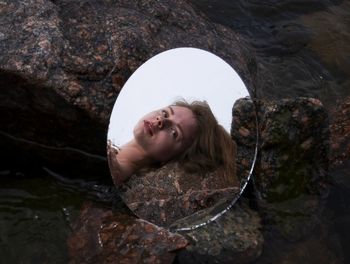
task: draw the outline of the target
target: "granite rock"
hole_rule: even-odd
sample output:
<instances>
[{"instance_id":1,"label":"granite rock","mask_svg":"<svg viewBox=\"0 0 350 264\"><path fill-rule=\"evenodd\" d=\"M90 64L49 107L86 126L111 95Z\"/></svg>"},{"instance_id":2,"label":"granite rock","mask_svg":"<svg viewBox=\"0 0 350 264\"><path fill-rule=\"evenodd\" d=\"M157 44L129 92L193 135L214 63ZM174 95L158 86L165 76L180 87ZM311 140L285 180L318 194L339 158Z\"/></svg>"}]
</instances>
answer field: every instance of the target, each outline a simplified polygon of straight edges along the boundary
<instances>
[{"instance_id":1,"label":"granite rock","mask_svg":"<svg viewBox=\"0 0 350 264\"><path fill-rule=\"evenodd\" d=\"M261 254L263 248L264 240L261 230L261 220L259 214L248 207L246 201L235 204L232 208L216 220L199 228L191 230L177 231L189 240L189 245L184 249L179 252L178 257L179 263L250 263L256 260ZM180 228L189 227L207 220L216 215L227 203L219 204L208 209L201 211L190 216L177 221L171 226L171 230Z\"/></svg>"},{"instance_id":2,"label":"granite rock","mask_svg":"<svg viewBox=\"0 0 350 264\"><path fill-rule=\"evenodd\" d=\"M334 108L330 110L330 114L332 118L330 122L330 150L331 148L330 157L330 165L334 168L341 167L345 165L350 159L350 97L344 99L343 103L337 104Z\"/></svg>"},{"instance_id":3,"label":"granite rock","mask_svg":"<svg viewBox=\"0 0 350 264\"><path fill-rule=\"evenodd\" d=\"M258 141L257 129L258 131L257 122L257 114L255 106L250 97L238 99L234 104L232 110L231 137L236 142L237 146L237 157L236 161L237 171L237 175L241 182L245 180L249 177L251 170L254 164L254 158L258 149L257 148Z\"/></svg>"},{"instance_id":4,"label":"granite rock","mask_svg":"<svg viewBox=\"0 0 350 264\"><path fill-rule=\"evenodd\" d=\"M328 193L330 181L328 175L329 139L328 115L319 100L311 98L298 98L296 99L287 99L276 101L259 100L255 101L259 122L259 156L253 179L257 205L265 224L265 229L272 229L284 238L291 241L295 241L307 236L312 232L314 227L318 225L319 217L324 207L324 203Z\"/></svg>"},{"instance_id":5,"label":"granite rock","mask_svg":"<svg viewBox=\"0 0 350 264\"><path fill-rule=\"evenodd\" d=\"M248 50L244 40L232 31L209 20L186 1L167 0L163 1L87 0L5 0L0 2L0 110L2 114L0 120L2 125L0 139L6 153L3 158L9 157L11 161L20 153L27 158L40 159L44 162L68 175L72 166L63 164L71 162L68 156L75 156L76 170L70 174L84 176L102 171L108 173L105 157L106 135L109 119L114 102L125 82L136 69L149 58L168 49L187 46L201 48L212 52L221 57L238 71L248 87L252 90L256 67L254 58ZM96 170L85 169L86 159L91 163L95 163Z\"/></svg>"},{"instance_id":6,"label":"granite rock","mask_svg":"<svg viewBox=\"0 0 350 264\"><path fill-rule=\"evenodd\" d=\"M132 176L121 188L121 196L130 209L139 217L161 226L167 227L175 221L187 216L189 216L196 212L210 207L221 201L234 198L239 192L238 186L228 186L221 180L220 173L217 171L206 173L185 173L178 163L174 162L165 165L160 168L151 170L147 172L141 172Z\"/></svg>"},{"instance_id":7,"label":"granite rock","mask_svg":"<svg viewBox=\"0 0 350 264\"><path fill-rule=\"evenodd\" d=\"M125 214L115 213L110 209L91 204L85 204L68 240L68 246L70 258L69 263L162 263L172 263L175 257L175 251L185 247L189 243L186 239L180 235L172 233L149 222Z\"/></svg>"}]
</instances>

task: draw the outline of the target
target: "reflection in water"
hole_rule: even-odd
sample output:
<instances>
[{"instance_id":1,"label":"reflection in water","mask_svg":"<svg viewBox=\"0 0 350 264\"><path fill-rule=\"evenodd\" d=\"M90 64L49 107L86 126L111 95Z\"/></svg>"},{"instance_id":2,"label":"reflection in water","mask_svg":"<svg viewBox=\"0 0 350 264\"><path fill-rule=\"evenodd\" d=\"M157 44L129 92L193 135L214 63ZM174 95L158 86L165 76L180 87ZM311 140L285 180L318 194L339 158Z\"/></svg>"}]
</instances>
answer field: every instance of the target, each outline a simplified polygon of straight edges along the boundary
<instances>
[{"instance_id":1,"label":"reflection in water","mask_svg":"<svg viewBox=\"0 0 350 264\"><path fill-rule=\"evenodd\" d=\"M2 173L0 179L0 255L4 263L67 263L68 259L66 247L66 240L72 225L79 213L82 203L87 200L96 201L111 204L117 203L121 204L120 200L113 189L108 186L102 186L95 183L97 182L88 182L84 180L75 180L67 179L46 169L44 170L37 170L34 172L18 173L7 170ZM121 211L126 210L119 207Z\"/></svg>"}]
</instances>

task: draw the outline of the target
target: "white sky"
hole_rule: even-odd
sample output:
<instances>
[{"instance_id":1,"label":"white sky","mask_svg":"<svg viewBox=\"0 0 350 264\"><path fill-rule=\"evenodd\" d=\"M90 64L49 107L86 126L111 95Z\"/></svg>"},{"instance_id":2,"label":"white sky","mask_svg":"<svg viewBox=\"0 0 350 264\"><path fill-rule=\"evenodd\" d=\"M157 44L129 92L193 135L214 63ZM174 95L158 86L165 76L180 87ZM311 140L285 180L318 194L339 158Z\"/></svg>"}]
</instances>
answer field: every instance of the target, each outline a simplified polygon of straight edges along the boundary
<instances>
[{"instance_id":1,"label":"white sky","mask_svg":"<svg viewBox=\"0 0 350 264\"><path fill-rule=\"evenodd\" d=\"M234 102L238 99L249 95L248 91L241 79L232 67L216 55L203 50L192 48L177 48L160 53L147 61L137 69L125 84L118 97L114 106L109 125L108 137L116 146L121 146L133 138L133 129L139 119L146 114L154 110L168 105L179 99L183 98L189 102L196 100L206 100L209 104L215 116L221 125L229 132L231 127L232 115L231 113Z\"/></svg>"}]
</instances>

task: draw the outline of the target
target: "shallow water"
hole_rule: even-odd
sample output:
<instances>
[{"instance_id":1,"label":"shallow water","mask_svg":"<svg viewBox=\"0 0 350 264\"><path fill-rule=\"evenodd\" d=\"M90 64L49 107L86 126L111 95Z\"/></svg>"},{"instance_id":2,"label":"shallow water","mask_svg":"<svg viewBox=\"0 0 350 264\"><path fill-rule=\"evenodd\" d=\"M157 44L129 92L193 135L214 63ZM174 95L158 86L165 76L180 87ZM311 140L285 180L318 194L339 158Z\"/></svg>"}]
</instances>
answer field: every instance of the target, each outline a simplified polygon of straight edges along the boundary
<instances>
[{"instance_id":1,"label":"shallow water","mask_svg":"<svg viewBox=\"0 0 350 264\"><path fill-rule=\"evenodd\" d=\"M125 211L125 208L116 193L113 186L106 186L96 182L78 179L71 179L65 178L53 172L46 168L33 167L29 168L27 167L25 173L14 170L0 170L0 254L2 263L67 263L68 259L68 255L66 243L67 237L78 215L83 203L90 201L112 206L119 211Z\"/></svg>"},{"instance_id":2,"label":"shallow water","mask_svg":"<svg viewBox=\"0 0 350 264\"><path fill-rule=\"evenodd\" d=\"M223 24L241 34L247 39L256 55L259 75L263 80L257 92L259 97L277 98L307 96L319 98L327 108L331 109L335 103L350 95L350 12L350 1L337 1L291 0L287 1L267 0L262 1L252 0L238 1L222 0L214 1L192 0L195 7L206 14L214 22ZM89 200L110 203L115 199L111 194L109 187L97 182L78 179L68 180L44 168L8 168L4 164L0 169L0 255L3 263L67 263L66 238L83 202ZM350 263L350 180L345 177L350 169L349 163L336 171L331 172L335 182L329 197L325 217L333 236L328 239L335 241L329 248L333 254L343 259L343 263ZM266 243L263 254L258 263L273 263L276 256L273 251L282 251L288 245L278 244L271 234Z\"/></svg>"}]
</instances>

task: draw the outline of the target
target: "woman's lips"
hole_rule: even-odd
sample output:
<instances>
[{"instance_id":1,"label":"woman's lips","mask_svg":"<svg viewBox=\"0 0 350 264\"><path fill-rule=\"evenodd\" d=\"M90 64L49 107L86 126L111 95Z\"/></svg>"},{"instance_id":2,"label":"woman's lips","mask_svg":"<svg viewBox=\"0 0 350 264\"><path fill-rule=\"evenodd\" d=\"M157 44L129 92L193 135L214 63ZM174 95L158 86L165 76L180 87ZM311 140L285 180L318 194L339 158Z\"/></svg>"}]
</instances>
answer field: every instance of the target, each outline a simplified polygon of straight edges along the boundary
<instances>
[{"instance_id":1,"label":"woman's lips","mask_svg":"<svg viewBox=\"0 0 350 264\"><path fill-rule=\"evenodd\" d=\"M153 128L152 123L146 120L144 120L144 129L146 130L146 134L147 133L151 136L153 136L154 132L153 133Z\"/></svg>"}]
</instances>

